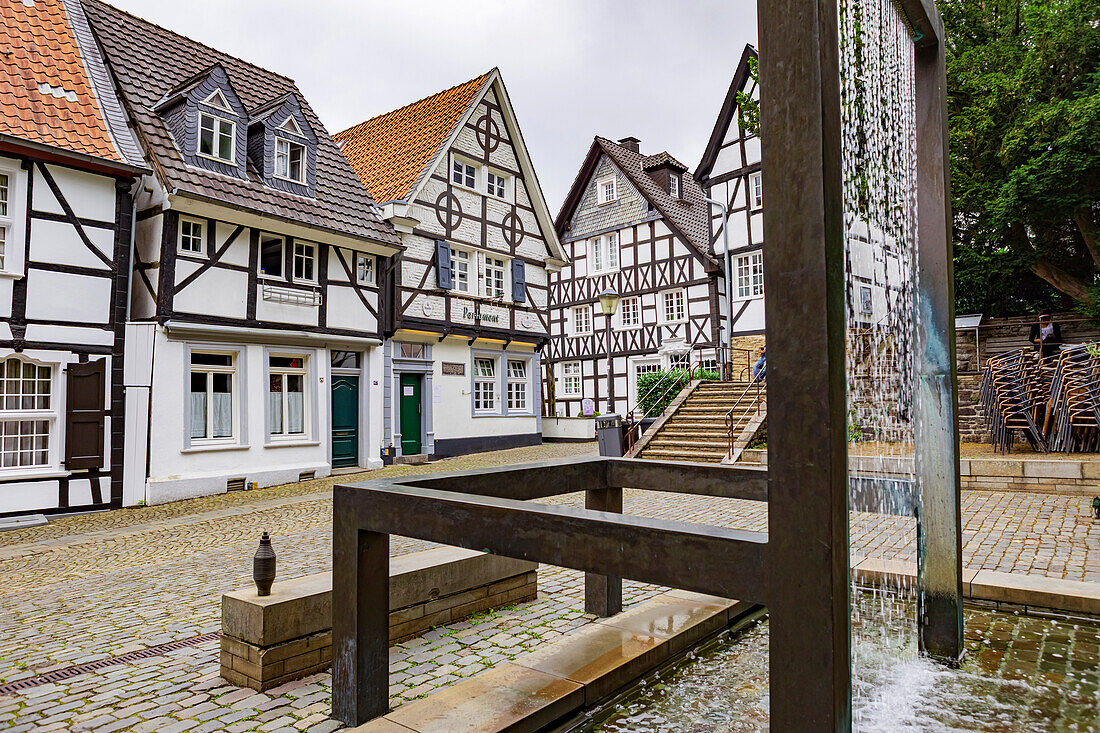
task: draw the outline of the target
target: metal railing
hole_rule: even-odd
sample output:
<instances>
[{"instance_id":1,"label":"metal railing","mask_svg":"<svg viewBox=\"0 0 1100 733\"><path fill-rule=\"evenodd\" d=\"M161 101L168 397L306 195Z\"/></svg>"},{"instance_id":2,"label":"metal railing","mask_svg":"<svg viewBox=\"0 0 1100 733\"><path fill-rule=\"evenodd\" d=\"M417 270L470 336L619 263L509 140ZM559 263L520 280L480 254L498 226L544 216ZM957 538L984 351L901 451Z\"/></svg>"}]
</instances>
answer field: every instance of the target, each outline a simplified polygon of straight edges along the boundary
<instances>
[{"instance_id":1,"label":"metal railing","mask_svg":"<svg viewBox=\"0 0 1100 733\"><path fill-rule=\"evenodd\" d=\"M760 411L761 407L766 403L766 391L765 376L758 379L753 379L742 392L726 414L726 422L728 438L728 456L732 459L737 437ZM735 414L746 400L751 398L756 409L750 410L746 409L739 414Z\"/></svg>"},{"instance_id":2,"label":"metal railing","mask_svg":"<svg viewBox=\"0 0 1100 733\"><path fill-rule=\"evenodd\" d=\"M732 381L732 376L742 359L751 366L751 350L720 346L716 347L695 347L686 353L686 364L675 366L665 372L662 378L638 395L634 404L629 406L623 417L624 452L629 452L641 437L643 420L658 417L677 394L692 381L700 377L703 372L718 373L720 381ZM651 408L641 409L640 405L650 404Z\"/></svg>"}]
</instances>

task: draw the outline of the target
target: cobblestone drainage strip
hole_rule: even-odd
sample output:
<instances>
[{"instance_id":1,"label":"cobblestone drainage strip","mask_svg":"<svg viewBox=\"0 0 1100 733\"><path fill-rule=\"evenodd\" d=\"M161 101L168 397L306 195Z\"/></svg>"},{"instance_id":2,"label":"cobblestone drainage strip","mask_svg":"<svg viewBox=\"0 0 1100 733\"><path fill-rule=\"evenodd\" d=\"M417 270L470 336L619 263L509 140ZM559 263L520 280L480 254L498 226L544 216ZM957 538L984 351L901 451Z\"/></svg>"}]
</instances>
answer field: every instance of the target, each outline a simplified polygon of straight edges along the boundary
<instances>
[{"instance_id":1,"label":"cobblestone drainage strip","mask_svg":"<svg viewBox=\"0 0 1100 733\"><path fill-rule=\"evenodd\" d=\"M12 694L27 689L63 680L109 667L151 657L160 656L174 650L216 640L220 637L220 632L212 632L104 659L60 669L37 676L23 679L0 686L0 695Z\"/></svg>"}]
</instances>

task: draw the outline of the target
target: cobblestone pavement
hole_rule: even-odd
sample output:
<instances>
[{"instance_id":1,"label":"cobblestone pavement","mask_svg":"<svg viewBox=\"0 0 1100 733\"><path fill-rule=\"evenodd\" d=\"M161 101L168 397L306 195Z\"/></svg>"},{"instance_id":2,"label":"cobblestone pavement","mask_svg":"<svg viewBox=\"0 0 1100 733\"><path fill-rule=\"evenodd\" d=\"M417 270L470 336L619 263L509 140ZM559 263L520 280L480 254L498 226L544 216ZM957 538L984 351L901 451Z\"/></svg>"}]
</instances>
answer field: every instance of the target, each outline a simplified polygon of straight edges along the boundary
<instances>
[{"instance_id":1,"label":"cobblestone pavement","mask_svg":"<svg viewBox=\"0 0 1100 733\"><path fill-rule=\"evenodd\" d=\"M218 631L221 593L250 583L250 558L260 531L271 531L279 558L280 578L327 570L331 561L331 485L359 476L339 477L176 503L60 519L42 527L0 534L0 684ZM0 697L0 729L90 731L334 730L339 724L329 719L330 676L322 673L261 694L228 685L218 677L218 641L206 641L160 655L108 667ZM391 702L396 706L590 623L583 611L582 574L544 565L539 571L539 599L441 628L391 649ZM1034 494L965 492L964 563L981 568L1100 582L1100 523L1090 520L1087 498ZM627 490L624 503L627 513L765 531L767 511L761 503ZM853 515L852 551L868 556L911 557L914 532L913 521L874 515ZM452 459L427 466L387 468L368 477L472 468L592 454L592 445L550 444ZM659 593L659 588L624 582L627 606ZM395 555L425 548L429 544L395 536L390 549ZM577 494L556 501L580 502Z\"/></svg>"}]
</instances>

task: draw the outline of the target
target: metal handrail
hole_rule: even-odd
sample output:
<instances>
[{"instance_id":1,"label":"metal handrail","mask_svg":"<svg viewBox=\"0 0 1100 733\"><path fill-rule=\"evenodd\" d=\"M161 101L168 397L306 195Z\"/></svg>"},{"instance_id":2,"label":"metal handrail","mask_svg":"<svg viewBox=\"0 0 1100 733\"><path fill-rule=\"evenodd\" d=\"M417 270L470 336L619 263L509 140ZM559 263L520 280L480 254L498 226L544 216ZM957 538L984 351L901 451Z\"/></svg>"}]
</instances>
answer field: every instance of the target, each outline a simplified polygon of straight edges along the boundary
<instances>
[{"instance_id":1,"label":"metal handrail","mask_svg":"<svg viewBox=\"0 0 1100 733\"><path fill-rule=\"evenodd\" d=\"M750 382L738 397L731 408L726 412L726 422L728 438L728 456L732 458L736 436L743 427L741 418L746 418L743 425L747 425L751 417L759 414L761 405L766 402L766 391L765 376ZM756 409L752 412L747 412L743 415L735 419L734 413L751 392L755 392L754 400ZM764 387L764 400L761 399L761 391Z\"/></svg>"}]
</instances>

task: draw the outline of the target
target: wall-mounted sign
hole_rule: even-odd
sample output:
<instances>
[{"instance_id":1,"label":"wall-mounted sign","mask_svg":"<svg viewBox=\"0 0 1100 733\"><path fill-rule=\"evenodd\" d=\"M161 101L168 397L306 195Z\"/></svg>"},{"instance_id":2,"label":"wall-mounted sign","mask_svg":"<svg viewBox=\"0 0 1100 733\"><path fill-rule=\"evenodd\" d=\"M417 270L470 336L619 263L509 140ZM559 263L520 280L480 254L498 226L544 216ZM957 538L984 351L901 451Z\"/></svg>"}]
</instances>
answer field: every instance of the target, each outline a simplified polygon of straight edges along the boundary
<instances>
[{"instance_id":1,"label":"wall-mounted sign","mask_svg":"<svg viewBox=\"0 0 1100 733\"><path fill-rule=\"evenodd\" d=\"M534 323L534 319L531 313L525 313L521 319L521 325L525 328L532 328Z\"/></svg>"},{"instance_id":2,"label":"wall-mounted sign","mask_svg":"<svg viewBox=\"0 0 1100 733\"><path fill-rule=\"evenodd\" d=\"M475 307L476 308L463 307L463 317L477 322L500 323L500 318L499 314L487 313L483 313Z\"/></svg>"},{"instance_id":3,"label":"wall-mounted sign","mask_svg":"<svg viewBox=\"0 0 1100 733\"><path fill-rule=\"evenodd\" d=\"M465 363L446 362L442 362L442 375L450 375L463 376L465 373Z\"/></svg>"},{"instance_id":4,"label":"wall-mounted sign","mask_svg":"<svg viewBox=\"0 0 1100 733\"><path fill-rule=\"evenodd\" d=\"M433 305L431 301L425 300L422 305L422 310L425 316L431 316L433 311Z\"/></svg>"},{"instance_id":5,"label":"wall-mounted sign","mask_svg":"<svg viewBox=\"0 0 1100 733\"><path fill-rule=\"evenodd\" d=\"M593 400L589 398L584 398L581 403L581 410L583 416L593 416L595 409L595 405Z\"/></svg>"}]
</instances>

